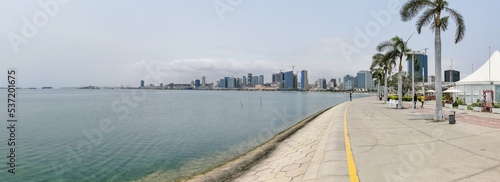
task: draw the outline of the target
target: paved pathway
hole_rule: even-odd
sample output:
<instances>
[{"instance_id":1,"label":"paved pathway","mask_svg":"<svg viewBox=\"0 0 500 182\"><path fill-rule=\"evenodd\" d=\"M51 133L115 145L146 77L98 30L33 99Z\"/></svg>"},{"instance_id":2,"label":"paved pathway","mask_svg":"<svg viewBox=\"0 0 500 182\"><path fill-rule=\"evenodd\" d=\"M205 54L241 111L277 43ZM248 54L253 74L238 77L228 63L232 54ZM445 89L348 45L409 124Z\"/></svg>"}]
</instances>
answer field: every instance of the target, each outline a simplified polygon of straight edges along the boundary
<instances>
[{"instance_id":1,"label":"paved pathway","mask_svg":"<svg viewBox=\"0 0 500 182\"><path fill-rule=\"evenodd\" d=\"M344 140L343 121L339 120L343 115L344 108L347 103L344 103L327 111L289 138L282 142L274 152L268 157L252 168L238 179L234 180L239 182L250 181L313 181L317 179L327 181L331 181L336 179L349 180L347 168L346 152L344 144Z\"/></svg>"},{"instance_id":2,"label":"paved pathway","mask_svg":"<svg viewBox=\"0 0 500 182\"><path fill-rule=\"evenodd\" d=\"M348 106L346 118L356 173L360 181L498 181L500 175L500 131L496 126L500 124L500 120L493 119L500 116L480 115L484 113L458 114L456 125L450 125L446 122L431 122L433 108L425 109L417 109L417 113L410 113L411 109L397 110L391 108L372 97L353 100L349 103L345 103L331 109L320 116L279 145L277 149L235 181L350 181L349 170L345 144L344 121L344 112ZM486 122L491 124L477 124Z\"/></svg>"},{"instance_id":3,"label":"paved pathway","mask_svg":"<svg viewBox=\"0 0 500 182\"><path fill-rule=\"evenodd\" d=\"M464 110L449 108L443 108L446 119L449 115L453 115L453 110L456 115L456 120L459 122L464 122L481 126L500 129L500 114L494 114L486 112L476 112L469 110ZM429 101L432 102L428 105L426 105L422 108L420 107L420 103L417 103L417 106L414 110L415 112L428 114L433 116L435 112L435 101ZM409 103L403 103L403 106L409 110L411 110L411 102Z\"/></svg>"}]
</instances>

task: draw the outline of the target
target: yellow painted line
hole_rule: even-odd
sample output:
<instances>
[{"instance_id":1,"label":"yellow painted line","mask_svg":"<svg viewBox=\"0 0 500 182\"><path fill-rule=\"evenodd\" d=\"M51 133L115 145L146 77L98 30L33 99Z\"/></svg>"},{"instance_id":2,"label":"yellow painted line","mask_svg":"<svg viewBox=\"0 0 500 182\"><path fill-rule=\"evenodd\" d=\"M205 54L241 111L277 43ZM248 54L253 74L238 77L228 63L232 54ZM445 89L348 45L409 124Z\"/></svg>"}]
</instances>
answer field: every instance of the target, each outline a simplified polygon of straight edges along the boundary
<instances>
[{"instance_id":1,"label":"yellow painted line","mask_svg":"<svg viewBox=\"0 0 500 182\"><path fill-rule=\"evenodd\" d=\"M345 109L344 116L344 124L345 142L346 150L348 166L349 170L350 180L352 182L359 182L359 177L358 177L356 168L352 153L350 141L348 133L347 122L346 118L347 114L347 110L349 106L350 102L349 102L346 107Z\"/></svg>"}]
</instances>

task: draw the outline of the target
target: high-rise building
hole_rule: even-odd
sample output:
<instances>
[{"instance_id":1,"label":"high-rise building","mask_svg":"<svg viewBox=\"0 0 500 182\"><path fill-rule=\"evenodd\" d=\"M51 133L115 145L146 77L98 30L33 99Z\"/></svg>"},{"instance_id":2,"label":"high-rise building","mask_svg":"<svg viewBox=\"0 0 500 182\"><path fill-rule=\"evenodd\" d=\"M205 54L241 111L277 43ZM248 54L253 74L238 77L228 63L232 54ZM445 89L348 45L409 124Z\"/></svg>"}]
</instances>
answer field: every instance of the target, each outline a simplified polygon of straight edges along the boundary
<instances>
[{"instance_id":1,"label":"high-rise building","mask_svg":"<svg viewBox=\"0 0 500 182\"><path fill-rule=\"evenodd\" d=\"M318 90L319 89L326 89L326 85L327 87L326 83L326 79L322 78L318 79L316 82Z\"/></svg>"},{"instance_id":2,"label":"high-rise building","mask_svg":"<svg viewBox=\"0 0 500 182\"><path fill-rule=\"evenodd\" d=\"M201 87L204 88L206 87L206 77L204 76L203 75L202 80Z\"/></svg>"},{"instance_id":3,"label":"high-rise building","mask_svg":"<svg viewBox=\"0 0 500 182\"><path fill-rule=\"evenodd\" d=\"M336 79L333 79L332 77L331 82L333 83L333 87L337 87L337 83Z\"/></svg>"},{"instance_id":4,"label":"high-rise building","mask_svg":"<svg viewBox=\"0 0 500 182\"><path fill-rule=\"evenodd\" d=\"M231 77L227 79L227 88L235 88L236 86L236 78L232 77Z\"/></svg>"},{"instance_id":5,"label":"high-rise building","mask_svg":"<svg viewBox=\"0 0 500 182\"><path fill-rule=\"evenodd\" d=\"M199 88L200 86L200 81L201 80L197 79L195 81L195 88Z\"/></svg>"},{"instance_id":6,"label":"high-rise building","mask_svg":"<svg viewBox=\"0 0 500 182\"><path fill-rule=\"evenodd\" d=\"M264 85L264 76L263 75L259 75L259 83L260 85Z\"/></svg>"},{"instance_id":7,"label":"high-rise building","mask_svg":"<svg viewBox=\"0 0 500 182\"><path fill-rule=\"evenodd\" d=\"M301 86L300 90L308 90L308 83L309 85L308 78L308 74L307 70L302 70L301 73Z\"/></svg>"},{"instance_id":8,"label":"high-rise building","mask_svg":"<svg viewBox=\"0 0 500 182\"><path fill-rule=\"evenodd\" d=\"M144 88L145 83L144 80L141 80L140 85L141 85L140 88Z\"/></svg>"},{"instance_id":9,"label":"high-rise building","mask_svg":"<svg viewBox=\"0 0 500 182\"><path fill-rule=\"evenodd\" d=\"M282 88L288 89L292 89L296 88L294 84L296 84L296 79L294 82L294 76L293 71L288 71L290 72L285 72L284 75L284 87Z\"/></svg>"},{"instance_id":10,"label":"high-rise building","mask_svg":"<svg viewBox=\"0 0 500 182\"><path fill-rule=\"evenodd\" d=\"M343 79L344 83L343 81L343 89L346 90L351 90L355 88L355 77L349 75L345 75Z\"/></svg>"},{"instance_id":11,"label":"high-rise building","mask_svg":"<svg viewBox=\"0 0 500 182\"><path fill-rule=\"evenodd\" d=\"M253 79L252 73L248 73L248 82L247 83L248 87L254 87L253 83L252 85L253 81L252 79Z\"/></svg>"},{"instance_id":12,"label":"high-rise building","mask_svg":"<svg viewBox=\"0 0 500 182\"><path fill-rule=\"evenodd\" d=\"M422 80L422 70L423 72L425 78L426 78L425 82L427 82L430 80L427 80L428 76L428 59L427 55L423 54L415 54L415 60L418 60L420 64L414 63L415 65L415 77L416 81L421 82ZM409 57L408 65L408 72L411 77L412 74L412 60L413 56L411 56Z\"/></svg>"},{"instance_id":13,"label":"high-rise building","mask_svg":"<svg viewBox=\"0 0 500 182\"><path fill-rule=\"evenodd\" d=\"M242 79L242 87L247 85L247 80L246 76L243 76Z\"/></svg>"},{"instance_id":14,"label":"high-rise building","mask_svg":"<svg viewBox=\"0 0 500 182\"><path fill-rule=\"evenodd\" d=\"M447 70L444 72L445 82L450 82L451 79L451 82L458 82L460 79L460 72L455 70Z\"/></svg>"},{"instance_id":15,"label":"high-rise building","mask_svg":"<svg viewBox=\"0 0 500 182\"><path fill-rule=\"evenodd\" d=\"M369 71L362 70L357 73L357 88L360 89L373 89L373 81L372 76L370 71Z\"/></svg>"}]
</instances>

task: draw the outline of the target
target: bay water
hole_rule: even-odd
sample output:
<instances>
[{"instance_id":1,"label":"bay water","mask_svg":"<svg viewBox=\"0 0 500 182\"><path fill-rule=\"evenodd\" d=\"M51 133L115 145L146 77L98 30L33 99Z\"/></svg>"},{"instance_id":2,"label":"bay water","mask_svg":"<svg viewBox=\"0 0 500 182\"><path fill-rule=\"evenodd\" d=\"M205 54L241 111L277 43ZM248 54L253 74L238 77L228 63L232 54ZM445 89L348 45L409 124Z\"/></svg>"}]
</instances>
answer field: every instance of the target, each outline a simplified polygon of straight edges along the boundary
<instances>
[{"instance_id":1,"label":"bay water","mask_svg":"<svg viewBox=\"0 0 500 182\"><path fill-rule=\"evenodd\" d=\"M305 118L323 109L348 101L350 95L341 93L332 93L252 91L217 91L98 89L94 90L74 89L32 90L21 89L17 91L16 104L16 160L15 175L7 172L11 167L7 165L10 146L6 145L10 135L7 129L7 103L1 104L0 109L4 124L0 133L0 181L131 181L145 179L168 181L188 177L221 164L250 150L271 138L275 135ZM0 90L2 96L7 97L7 90ZM363 97L368 95L353 95L353 98Z\"/></svg>"}]
</instances>

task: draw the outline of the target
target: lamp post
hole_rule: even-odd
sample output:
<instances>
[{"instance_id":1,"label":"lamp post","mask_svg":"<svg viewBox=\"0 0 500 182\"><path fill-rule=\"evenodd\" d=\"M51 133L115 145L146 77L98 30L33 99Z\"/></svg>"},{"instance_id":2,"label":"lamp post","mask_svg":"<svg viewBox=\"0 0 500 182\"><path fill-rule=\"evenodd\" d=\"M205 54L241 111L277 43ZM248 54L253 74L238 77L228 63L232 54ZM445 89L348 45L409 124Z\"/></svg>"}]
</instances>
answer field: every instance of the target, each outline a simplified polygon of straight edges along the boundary
<instances>
[{"instance_id":1,"label":"lamp post","mask_svg":"<svg viewBox=\"0 0 500 182\"><path fill-rule=\"evenodd\" d=\"M413 95L411 96L412 98L412 113L416 113L414 111L415 105L415 101L414 94L415 96L414 76L414 69L415 71L414 64L415 54L423 54L417 51L411 51L413 52L408 52L405 54L410 55L411 53L412 57L412 68L411 72L412 76L412 89Z\"/></svg>"}]
</instances>

